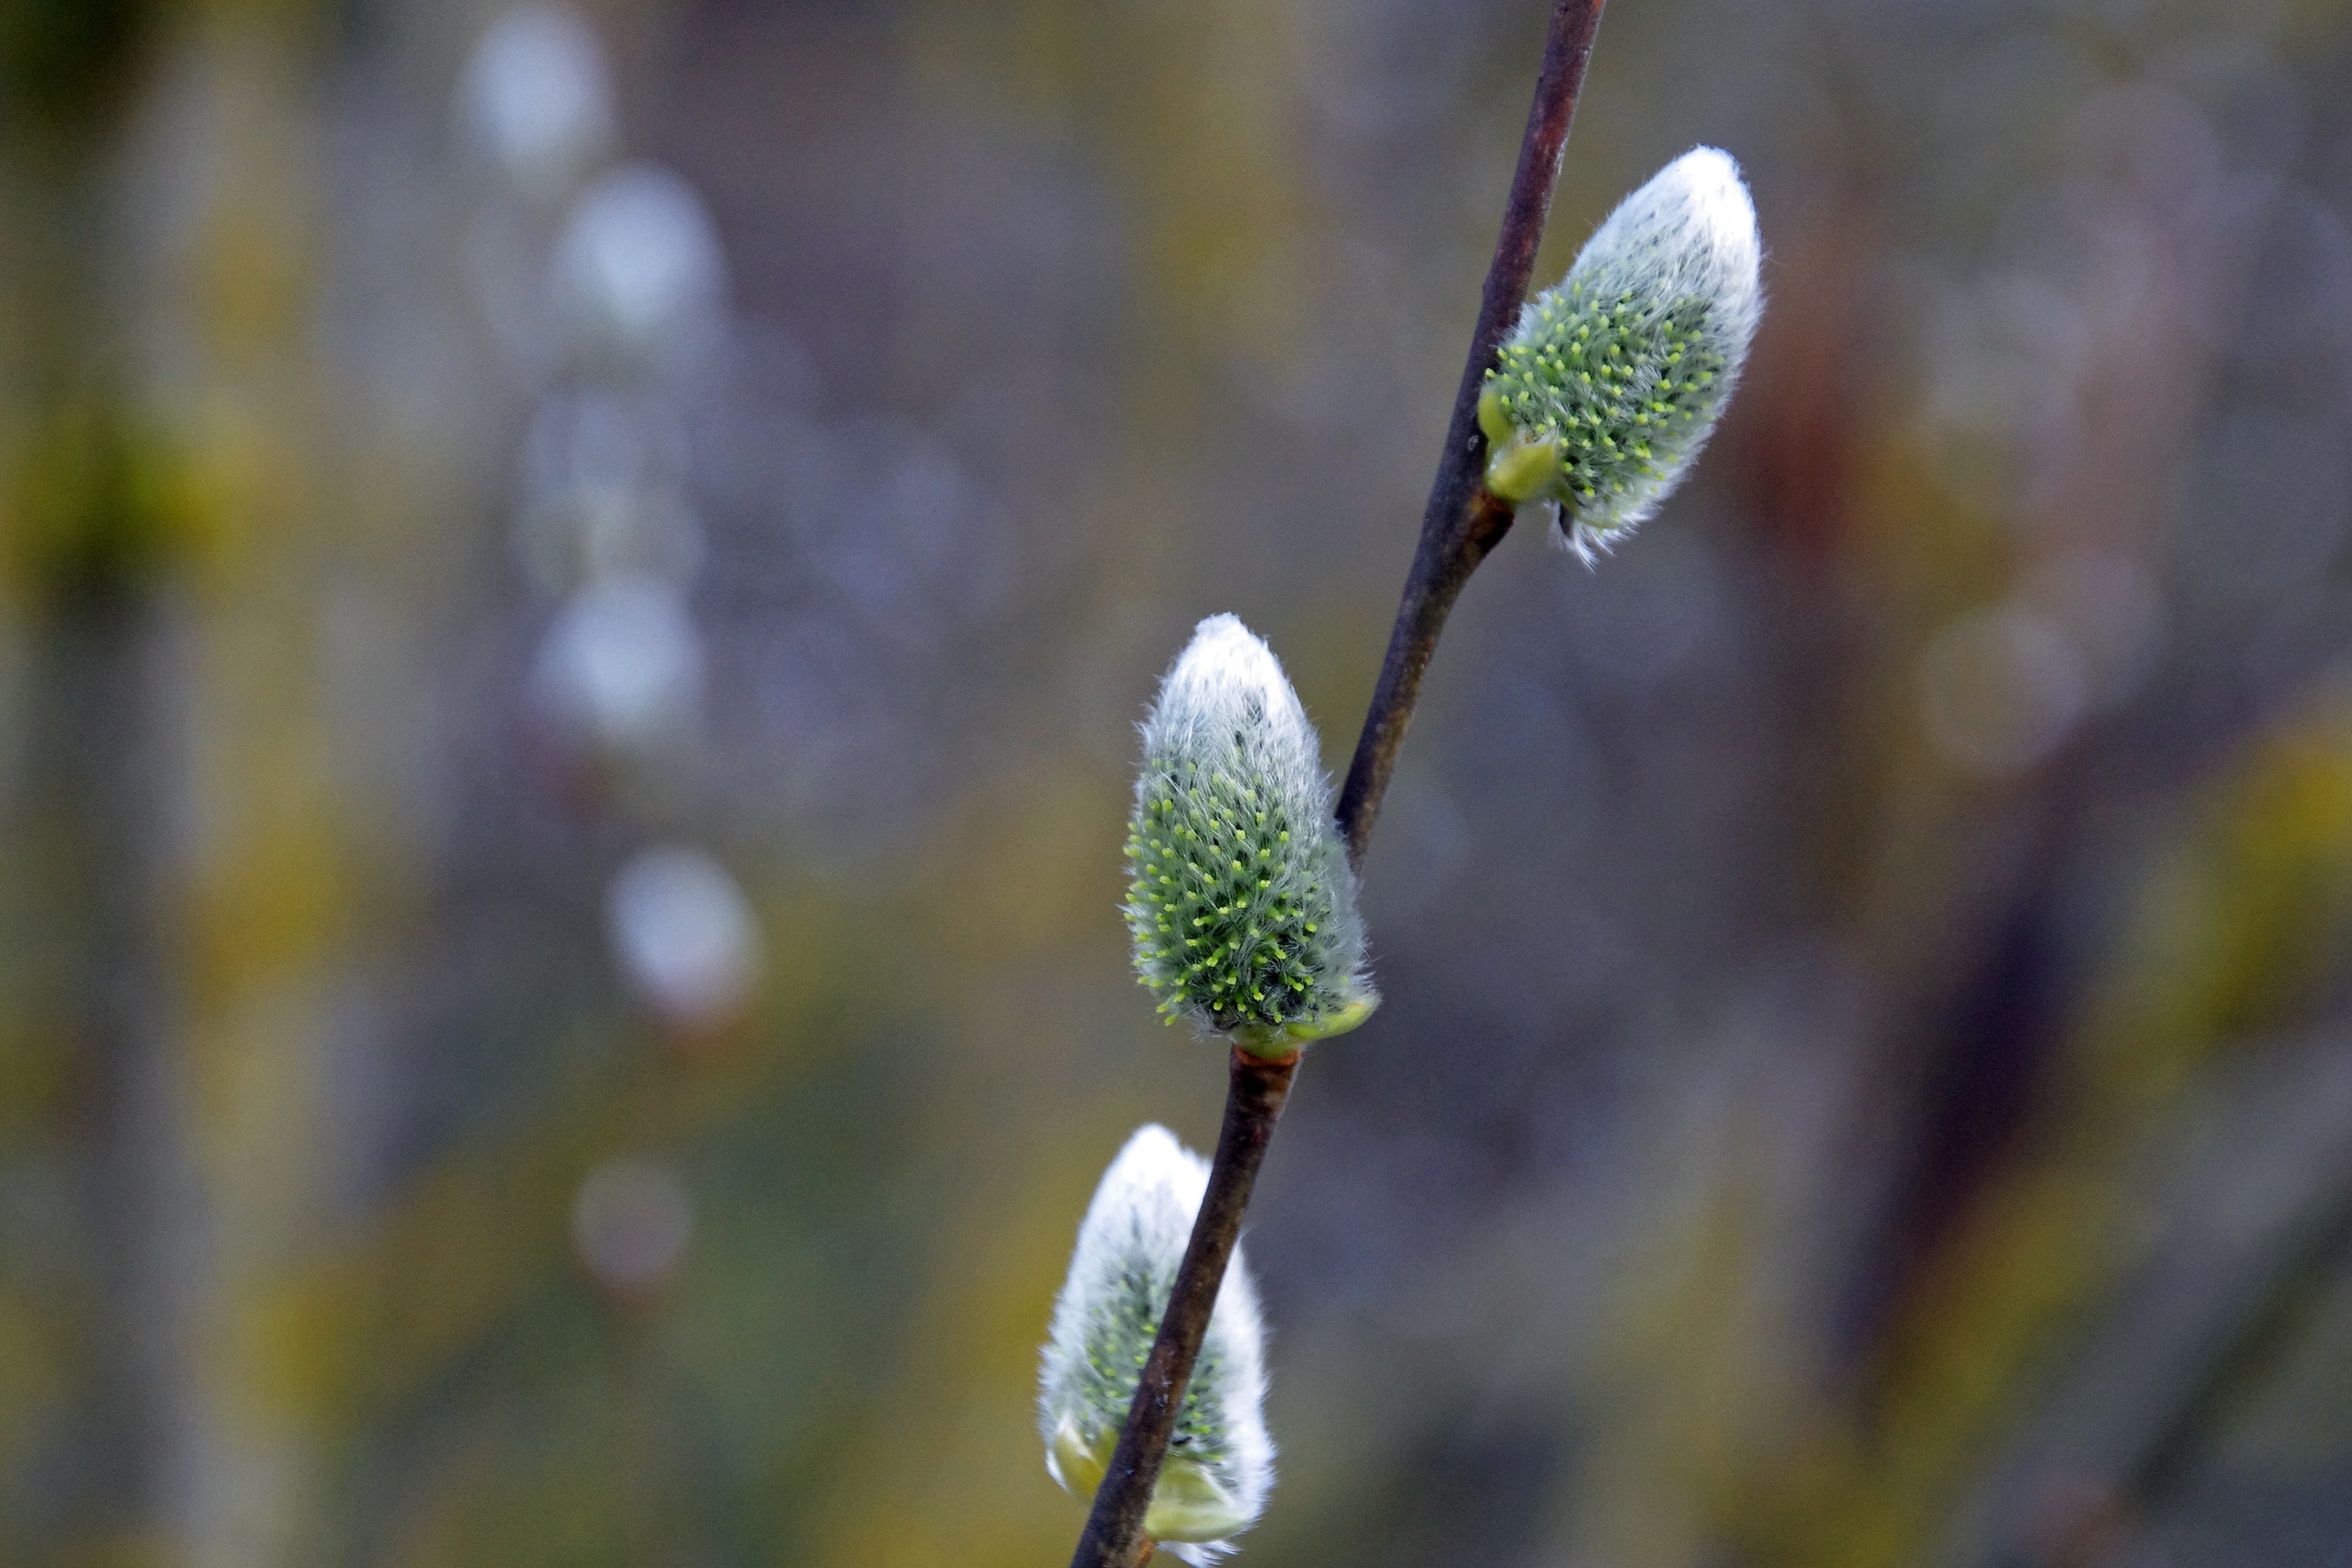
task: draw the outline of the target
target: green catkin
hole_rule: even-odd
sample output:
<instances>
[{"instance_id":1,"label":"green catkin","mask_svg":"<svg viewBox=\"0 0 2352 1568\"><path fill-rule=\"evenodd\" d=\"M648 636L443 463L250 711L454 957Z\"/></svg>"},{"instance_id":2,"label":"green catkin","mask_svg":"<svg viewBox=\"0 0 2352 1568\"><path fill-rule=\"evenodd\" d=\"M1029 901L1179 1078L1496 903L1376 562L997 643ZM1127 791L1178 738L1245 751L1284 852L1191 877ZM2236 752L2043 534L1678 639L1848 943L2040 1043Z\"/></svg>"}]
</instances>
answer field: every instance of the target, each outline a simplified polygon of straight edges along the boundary
<instances>
[{"instance_id":1,"label":"green catkin","mask_svg":"<svg viewBox=\"0 0 2352 1568\"><path fill-rule=\"evenodd\" d=\"M1588 562L1643 520L1679 481L1711 431L1738 379L1761 310L1760 251L1753 208L1735 163L1721 152L1702 146L1676 160L1622 204L1598 229L1561 283L1528 302L1486 377L1477 413L1490 448L1485 485L1501 500L1555 506L1560 538Z\"/></svg>"},{"instance_id":2,"label":"green catkin","mask_svg":"<svg viewBox=\"0 0 2352 1568\"><path fill-rule=\"evenodd\" d=\"M1180 1018L1271 1055L1355 1026L1378 1004L1365 970L1363 929L1355 909L1355 884L1332 816L1316 735L1273 654L1234 617L1205 619L1168 676L1143 730L1145 753L1127 847L1130 876L1127 914L1140 978L1171 1024Z\"/></svg>"}]
</instances>

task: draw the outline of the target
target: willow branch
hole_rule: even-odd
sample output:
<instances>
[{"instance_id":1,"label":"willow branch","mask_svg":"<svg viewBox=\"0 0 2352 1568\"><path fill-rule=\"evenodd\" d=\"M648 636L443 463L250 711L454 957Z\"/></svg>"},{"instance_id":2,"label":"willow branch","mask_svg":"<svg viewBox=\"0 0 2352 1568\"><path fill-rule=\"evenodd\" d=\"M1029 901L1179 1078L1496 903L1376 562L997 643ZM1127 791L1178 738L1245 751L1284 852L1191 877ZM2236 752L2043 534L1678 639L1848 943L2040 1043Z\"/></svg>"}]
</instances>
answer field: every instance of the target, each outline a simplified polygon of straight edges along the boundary
<instances>
[{"instance_id":1,"label":"willow branch","mask_svg":"<svg viewBox=\"0 0 2352 1568\"><path fill-rule=\"evenodd\" d=\"M1381 670L1336 812L1353 862L1360 864L1428 666L1447 616L1468 577L1512 525L1512 510L1480 486L1486 447L1475 416L1483 382L1525 299L1603 0L1560 0L1556 7L1504 217L1412 562Z\"/></svg>"},{"instance_id":2,"label":"willow branch","mask_svg":"<svg viewBox=\"0 0 2352 1568\"><path fill-rule=\"evenodd\" d=\"M1336 813L1352 865L1360 867L1425 672L1445 620L1469 575L1511 526L1512 511L1481 488L1486 446L1475 417L1481 384L1524 300L1604 0L1556 0L1537 85L1503 220L1414 556L1381 673ZM1201 1210L1122 1432L1071 1562L1073 1568L1133 1568L1151 1549L1141 1524L1260 1164L1297 1070L1297 1054L1272 1061L1235 1048L1223 1123Z\"/></svg>"}]
</instances>

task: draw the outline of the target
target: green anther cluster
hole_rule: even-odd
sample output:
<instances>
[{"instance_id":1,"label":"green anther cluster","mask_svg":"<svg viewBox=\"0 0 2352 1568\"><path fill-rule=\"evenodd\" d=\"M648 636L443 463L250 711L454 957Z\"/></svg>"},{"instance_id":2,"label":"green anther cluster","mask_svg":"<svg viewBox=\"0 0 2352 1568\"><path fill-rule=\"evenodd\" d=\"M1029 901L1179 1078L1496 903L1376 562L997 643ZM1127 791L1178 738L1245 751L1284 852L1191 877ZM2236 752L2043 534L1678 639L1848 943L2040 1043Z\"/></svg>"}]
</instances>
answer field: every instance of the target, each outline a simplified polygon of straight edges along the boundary
<instances>
[{"instance_id":1,"label":"green anther cluster","mask_svg":"<svg viewBox=\"0 0 2352 1568\"><path fill-rule=\"evenodd\" d=\"M1127 913L1144 984L1160 996L1160 1011L1170 1018L1194 1016L1222 1031L1251 1027L1266 1032L1332 1023L1361 1000L1352 961L1337 940L1354 922L1336 910L1334 893L1348 875L1337 837L1327 825L1298 825L1276 794L1244 784L1224 768L1173 758L1147 778L1126 846L1131 877ZM1237 731L1232 738L1237 764L1246 749L1247 735Z\"/></svg>"},{"instance_id":2,"label":"green anther cluster","mask_svg":"<svg viewBox=\"0 0 2352 1568\"><path fill-rule=\"evenodd\" d=\"M1493 451L1486 483L1499 497L1515 501L1550 500L1594 519L1606 517L1620 503L1670 478L1669 463L1711 425L1725 391L1729 358L1709 328L1712 305L1704 298L1644 299L1627 289L1603 299L1574 276L1538 299L1486 378L1478 416Z\"/></svg>"}]
</instances>

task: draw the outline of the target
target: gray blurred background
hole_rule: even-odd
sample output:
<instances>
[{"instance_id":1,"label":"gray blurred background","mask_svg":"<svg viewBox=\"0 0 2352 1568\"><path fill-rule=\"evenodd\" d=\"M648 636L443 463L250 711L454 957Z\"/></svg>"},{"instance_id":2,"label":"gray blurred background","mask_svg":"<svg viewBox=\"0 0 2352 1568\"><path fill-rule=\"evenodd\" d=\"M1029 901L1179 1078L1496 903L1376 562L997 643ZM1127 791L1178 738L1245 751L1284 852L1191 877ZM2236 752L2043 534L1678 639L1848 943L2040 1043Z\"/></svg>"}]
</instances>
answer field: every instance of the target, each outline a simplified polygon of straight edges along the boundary
<instances>
[{"instance_id":1,"label":"gray blurred background","mask_svg":"<svg viewBox=\"0 0 2352 1568\"><path fill-rule=\"evenodd\" d=\"M1116 915L1135 719L1196 618L1231 609L1270 639L1344 763L1401 585L1534 79L1541 0L914 0L818 5L734 0L7 0L0 8L0 1563L47 1566L1038 1564L1064 1559L1082 1515L1045 1478L1032 1415L1035 1346L1095 1176L1140 1121L1213 1142L1224 1078L1217 1050L1155 1025ZM1771 300L1748 380L1692 485L1596 571L1521 526L1470 586L1440 653L1364 873L1384 1010L1308 1058L1254 1205L1249 1244L1269 1308L1279 1483L1244 1562L1604 1568L2352 1565L2352 13L2337 0L1619 1L1603 23L1538 275L1551 281L1608 205L1694 142L1728 149L1754 184Z\"/></svg>"}]
</instances>

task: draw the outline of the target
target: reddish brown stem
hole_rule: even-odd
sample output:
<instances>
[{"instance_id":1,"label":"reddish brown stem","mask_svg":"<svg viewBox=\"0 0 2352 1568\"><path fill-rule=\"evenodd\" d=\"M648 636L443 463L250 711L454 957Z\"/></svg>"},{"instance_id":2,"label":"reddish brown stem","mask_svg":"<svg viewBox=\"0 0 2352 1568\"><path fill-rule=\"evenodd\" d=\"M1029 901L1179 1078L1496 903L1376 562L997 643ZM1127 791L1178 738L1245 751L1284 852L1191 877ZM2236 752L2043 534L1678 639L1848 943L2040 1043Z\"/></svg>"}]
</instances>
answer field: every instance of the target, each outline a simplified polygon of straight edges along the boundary
<instances>
[{"instance_id":1,"label":"reddish brown stem","mask_svg":"<svg viewBox=\"0 0 2352 1568\"><path fill-rule=\"evenodd\" d=\"M1337 816L1353 865L1360 868L1425 673L1445 620L1470 574L1513 525L1514 510L1478 485L1474 468L1469 499L1449 498L1450 513L1442 512L1434 496L1417 560L1407 583L1374 696L1342 793ZM1435 537L1431 525L1444 518L1445 536ZM1473 439L1482 456L1485 446L1473 425Z\"/></svg>"},{"instance_id":2,"label":"reddish brown stem","mask_svg":"<svg viewBox=\"0 0 2352 1568\"><path fill-rule=\"evenodd\" d=\"M1481 487L1486 444L1477 425L1476 407L1484 379L1524 302L1603 0L1559 0L1506 211L1412 566L1381 670L1336 812L1353 862L1360 864L1428 664L1451 608L1471 574L1511 526L1512 510Z\"/></svg>"},{"instance_id":3,"label":"reddish brown stem","mask_svg":"<svg viewBox=\"0 0 2352 1568\"><path fill-rule=\"evenodd\" d=\"M1415 553L1380 678L1336 814L1352 863L1360 866L1425 671L1445 619L1468 576L1511 526L1512 510L1480 487L1486 447L1475 416L1481 384L1524 299L1604 0L1557 0L1506 211ZM1131 1568L1151 1551L1141 1525L1256 1173L1296 1071L1297 1056L1269 1061L1235 1048L1225 1115L1204 1199L1126 1422L1072 1560L1072 1568Z\"/></svg>"}]
</instances>

